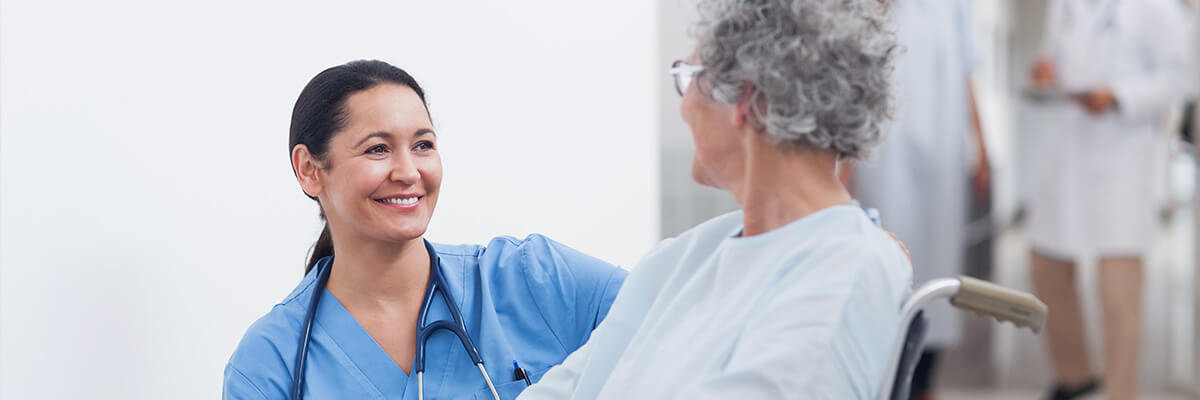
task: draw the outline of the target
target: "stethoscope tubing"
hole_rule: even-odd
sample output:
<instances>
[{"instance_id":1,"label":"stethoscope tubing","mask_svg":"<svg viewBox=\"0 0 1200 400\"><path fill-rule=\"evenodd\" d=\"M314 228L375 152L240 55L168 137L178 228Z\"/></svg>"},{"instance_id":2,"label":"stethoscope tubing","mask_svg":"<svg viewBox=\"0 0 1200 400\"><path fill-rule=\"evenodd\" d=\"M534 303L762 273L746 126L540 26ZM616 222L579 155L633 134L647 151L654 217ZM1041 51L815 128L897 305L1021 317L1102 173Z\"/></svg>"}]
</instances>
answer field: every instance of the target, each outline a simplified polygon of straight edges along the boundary
<instances>
[{"instance_id":1,"label":"stethoscope tubing","mask_svg":"<svg viewBox=\"0 0 1200 400\"><path fill-rule=\"evenodd\" d=\"M418 317L418 329L416 341L416 358L414 362L414 369L418 378L418 399L423 400L423 377L425 369L425 341L437 330L446 329L457 336L471 360L478 368L494 398L501 400L479 354L477 349L467 333L464 321L448 290L449 285L445 282L442 272L440 259L429 241L423 241L430 258L430 279ZM331 263L323 268L319 265L313 292L305 316L296 358L291 395L291 400L301 400L303 396L304 375L306 367L306 359L308 346L311 336L312 325L319 302L326 288L332 266ZM439 292L451 315L452 321L441 320L425 325L428 312L434 297Z\"/></svg>"},{"instance_id":2,"label":"stethoscope tubing","mask_svg":"<svg viewBox=\"0 0 1200 400\"><path fill-rule=\"evenodd\" d=\"M316 283L306 311L304 323L302 328L300 342L297 353L295 364L291 397L294 400L302 400L302 395L304 379L304 372L306 368L306 360L308 345L311 336L312 324L315 318L315 314L329 277L330 272L332 269L332 263L328 267L319 269L316 279Z\"/></svg>"}]
</instances>

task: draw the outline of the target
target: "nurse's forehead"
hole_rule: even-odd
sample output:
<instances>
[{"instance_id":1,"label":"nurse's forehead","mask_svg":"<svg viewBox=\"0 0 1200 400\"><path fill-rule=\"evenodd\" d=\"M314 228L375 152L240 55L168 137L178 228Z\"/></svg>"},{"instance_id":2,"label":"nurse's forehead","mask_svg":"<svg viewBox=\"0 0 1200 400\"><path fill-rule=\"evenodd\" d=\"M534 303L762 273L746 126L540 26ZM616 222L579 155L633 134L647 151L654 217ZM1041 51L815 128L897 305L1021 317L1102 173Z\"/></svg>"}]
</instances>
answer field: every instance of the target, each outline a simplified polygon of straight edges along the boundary
<instances>
[{"instance_id":1,"label":"nurse's forehead","mask_svg":"<svg viewBox=\"0 0 1200 400\"><path fill-rule=\"evenodd\" d=\"M358 128L364 128L373 131L389 131L396 130L401 132L415 131L415 127L429 128L431 124L425 107L421 100L414 90L406 86L388 83L378 85L369 89L357 92L349 96L345 101L344 108L347 114L346 129L351 130Z\"/></svg>"}]
</instances>

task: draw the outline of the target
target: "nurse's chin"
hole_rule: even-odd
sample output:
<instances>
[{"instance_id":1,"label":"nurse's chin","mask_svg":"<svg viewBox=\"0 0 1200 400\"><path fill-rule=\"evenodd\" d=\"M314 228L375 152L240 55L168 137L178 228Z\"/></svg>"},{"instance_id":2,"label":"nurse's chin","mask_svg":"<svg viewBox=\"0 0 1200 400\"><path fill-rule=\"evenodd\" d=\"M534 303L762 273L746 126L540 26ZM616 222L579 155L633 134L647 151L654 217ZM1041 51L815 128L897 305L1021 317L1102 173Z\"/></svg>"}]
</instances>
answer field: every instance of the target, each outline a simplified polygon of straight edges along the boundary
<instances>
[{"instance_id":1,"label":"nurse's chin","mask_svg":"<svg viewBox=\"0 0 1200 400\"><path fill-rule=\"evenodd\" d=\"M421 239L426 232L429 224L429 219L427 215L418 215L420 214L401 218L394 216L390 216L379 218L374 221L378 224L371 230L373 231L369 236L375 237L375 240L380 240L390 242L401 243L416 239Z\"/></svg>"},{"instance_id":2,"label":"nurse's chin","mask_svg":"<svg viewBox=\"0 0 1200 400\"><path fill-rule=\"evenodd\" d=\"M425 231L420 231L420 233L408 232L390 232L384 239L385 242L396 244L398 245L414 241L418 241L422 240Z\"/></svg>"}]
</instances>

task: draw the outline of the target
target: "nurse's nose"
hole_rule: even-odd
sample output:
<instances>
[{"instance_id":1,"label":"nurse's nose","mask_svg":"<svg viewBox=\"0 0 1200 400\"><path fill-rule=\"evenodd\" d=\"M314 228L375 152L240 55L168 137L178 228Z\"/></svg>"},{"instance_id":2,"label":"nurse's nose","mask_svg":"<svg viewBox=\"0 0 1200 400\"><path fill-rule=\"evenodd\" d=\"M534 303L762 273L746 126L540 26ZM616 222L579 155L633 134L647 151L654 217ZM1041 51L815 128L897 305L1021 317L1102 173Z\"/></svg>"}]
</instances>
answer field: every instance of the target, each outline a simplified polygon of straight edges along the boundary
<instances>
[{"instance_id":1,"label":"nurse's nose","mask_svg":"<svg viewBox=\"0 0 1200 400\"><path fill-rule=\"evenodd\" d=\"M395 157L389 177L389 180L407 185L412 185L417 183L420 179L421 175L419 170L412 157L406 153L398 157Z\"/></svg>"}]
</instances>

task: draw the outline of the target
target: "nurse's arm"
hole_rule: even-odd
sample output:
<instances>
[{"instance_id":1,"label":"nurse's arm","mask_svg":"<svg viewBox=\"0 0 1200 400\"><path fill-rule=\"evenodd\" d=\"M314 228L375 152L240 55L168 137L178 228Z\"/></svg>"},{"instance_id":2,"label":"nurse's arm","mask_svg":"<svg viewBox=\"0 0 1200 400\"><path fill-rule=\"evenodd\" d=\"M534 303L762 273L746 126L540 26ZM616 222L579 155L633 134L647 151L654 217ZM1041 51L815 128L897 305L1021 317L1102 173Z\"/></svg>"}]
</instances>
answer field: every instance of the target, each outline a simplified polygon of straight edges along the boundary
<instances>
[{"instance_id":1,"label":"nurse's arm","mask_svg":"<svg viewBox=\"0 0 1200 400\"><path fill-rule=\"evenodd\" d=\"M266 400L268 397L264 394L262 390L255 385L239 370L228 364L225 370L225 374L222 395L222 400Z\"/></svg>"},{"instance_id":2,"label":"nurse's arm","mask_svg":"<svg viewBox=\"0 0 1200 400\"><path fill-rule=\"evenodd\" d=\"M542 378L536 383L519 394L518 400L533 400L540 399L555 400L571 398L578 384L580 376L589 359L594 340L586 343L567 357L562 363L554 367L544 374Z\"/></svg>"}]
</instances>

